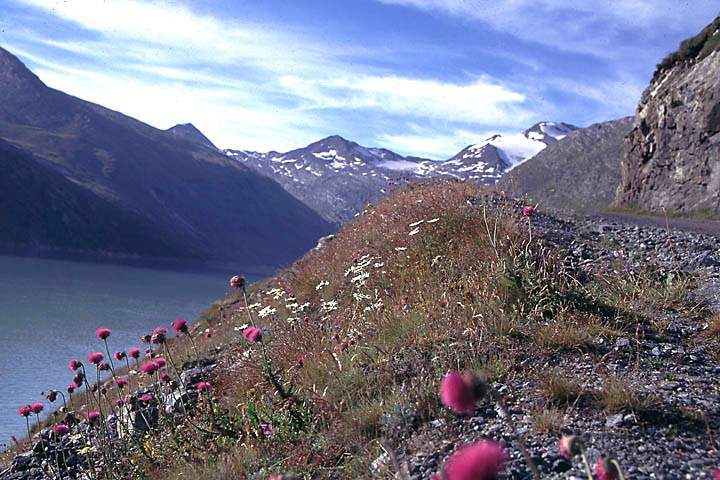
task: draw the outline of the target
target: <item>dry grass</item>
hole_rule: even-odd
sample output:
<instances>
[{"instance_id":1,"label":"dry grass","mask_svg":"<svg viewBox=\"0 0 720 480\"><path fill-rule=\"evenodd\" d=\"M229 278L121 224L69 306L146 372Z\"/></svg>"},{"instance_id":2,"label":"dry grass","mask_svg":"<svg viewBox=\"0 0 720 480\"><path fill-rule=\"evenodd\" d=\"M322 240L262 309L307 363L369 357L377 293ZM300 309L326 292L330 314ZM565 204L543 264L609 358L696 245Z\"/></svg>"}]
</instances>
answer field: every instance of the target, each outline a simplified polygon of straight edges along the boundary
<instances>
[{"instance_id":1,"label":"dry grass","mask_svg":"<svg viewBox=\"0 0 720 480\"><path fill-rule=\"evenodd\" d=\"M653 395L639 390L632 384L620 377L609 377L605 379L601 388L597 395L599 405L607 411L611 413L629 412L638 413L642 413L651 410L657 406L657 398Z\"/></svg>"},{"instance_id":2,"label":"dry grass","mask_svg":"<svg viewBox=\"0 0 720 480\"><path fill-rule=\"evenodd\" d=\"M559 370L552 370L544 377L540 379L542 387L542 395L549 404L559 406L566 406L574 404L581 396L583 391L582 387L577 379Z\"/></svg>"},{"instance_id":3,"label":"dry grass","mask_svg":"<svg viewBox=\"0 0 720 480\"><path fill-rule=\"evenodd\" d=\"M538 408L532 411L531 415L534 425L536 431L543 433L560 432L565 424L565 416L562 410L555 407L547 407L543 408Z\"/></svg>"}]
</instances>

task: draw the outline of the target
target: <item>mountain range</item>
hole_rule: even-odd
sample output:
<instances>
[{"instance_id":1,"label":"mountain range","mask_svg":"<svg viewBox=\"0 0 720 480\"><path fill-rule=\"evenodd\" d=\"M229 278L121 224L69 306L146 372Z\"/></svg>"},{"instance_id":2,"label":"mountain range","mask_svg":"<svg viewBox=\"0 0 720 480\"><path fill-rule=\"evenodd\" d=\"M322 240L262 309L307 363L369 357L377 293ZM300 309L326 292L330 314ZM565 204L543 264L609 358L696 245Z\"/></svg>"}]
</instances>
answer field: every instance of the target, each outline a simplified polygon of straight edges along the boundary
<instances>
[{"instance_id":1,"label":"mountain range","mask_svg":"<svg viewBox=\"0 0 720 480\"><path fill-rule=\"evenodd\" d=\"M3 162L13 169L14 178L36 178L37 193L51 189L43 198L17 186L3 193L3 224L15 223L15 227L4 232L1 241L15 250L22 249L135 256L162 253L166 256L193 258L209 261L232 261L247 266L276 266L289 263L314 245L318 237L333 231L334 227L272 180L223 155L194 126L182 125L163 131L122 114L49 88L11 53L0 48L0 139L4 140ZM36 225L50 211L59 212L47 226ZM40 205L28 205L41 199L47 203ZM43 235L38 233L42 228L52 230Z\"/></svg>"},{"instance_id":2,"label":"mountain range","mask_svg":"<svg viewBox=\"0 0 720 480\"><path fill-rule=\"evenodd\" d=\"M208 262L232 262L270 269L291 262L386 192L408 181L433 177L451 178L493 185L502 179L502 189L512 177L515 189L552 206L566 206L582 197L586 207L605 208L617 183L622 138L630 120L582 129L563 122L540 122L517 134L498 134L468 146L450 158L440 160L401 155L385 148L367 148L335 134L290 152L258 152L243 150L220 150L191 122L160 130L122 114L49 88L8 51L0 49L0 128L0 165L3 169L0 227L0 251L81 253L107 257L126 256L188 258ZM598 170L612 185L601 189L596 182L581 195L577 175Z\"/></svg>"},{"instance_id":3,"label":"mountain range","mask_svg":"<svg viewBox=\"0 0 720 480\"><path fill-rule=\"evenodd\" d=\"M558 122L539 122L521 133L510 135L495 135L479 143L468 146L447 160L437 160L401 155L386 149L365 147L337 135L324 138L305 147L287 152L258 152L228 149L225 154L261 174L276 180L289 192L319 213L328 221L340 224L350 219L366 205L400 182L419 178L442 177L476 181L491 186L504 174L577 129L574 125Z\"/></svg>"}]
</instances>

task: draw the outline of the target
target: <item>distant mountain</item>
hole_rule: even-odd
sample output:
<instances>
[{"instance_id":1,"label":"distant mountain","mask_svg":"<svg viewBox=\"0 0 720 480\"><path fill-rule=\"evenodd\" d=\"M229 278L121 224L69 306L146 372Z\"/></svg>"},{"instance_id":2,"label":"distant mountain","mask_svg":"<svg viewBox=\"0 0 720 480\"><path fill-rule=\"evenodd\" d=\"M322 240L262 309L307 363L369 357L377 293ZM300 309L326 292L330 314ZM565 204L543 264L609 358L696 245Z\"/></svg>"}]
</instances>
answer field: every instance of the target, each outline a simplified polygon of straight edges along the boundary
<instances>
[{"instance_id":1,"label":"distant mountain","mask_svg":"<svg viewBox=\"0 0 720 480\"><path fill-rule=\"evenodd\" d=\"M93 254L103 256L199 257L200 253L174 241L141 216L120 208L89 190L72 182L51 168L41 164L29 154L0 139L0 246L0 252L24 254Z\"/></svg>"},{"instance_id":2,"label":"distant mountain","mask_svg":"<svg viewBox=\"0 0 720 480\"><path fill-rule=\"evenodd\" d=\"M73 184L133 218L142 218L131 226L138 229L137 236L149 240L160 231L165 242L154 243L160 251L163 245L182 245L176 253L198 252L203 258L249 265L277 266L289 263L313 246L319 237L332 231L333 227L308 207L286 192L280 185L216 151L210 142L192 126L182 126L163 131L124 115L47 87L14 56L0 47L0 136L22 150L32 153L37 164L58 174ZM114 243L106 248L127 251L131 247ZM83 242L78 240L77 248L83 248ZM79 213L68 210L67 215Z\"/></svg>"},{"instance_id":3,"label":"distant mountain","mask_svg":"<svg viewBox=\"0 0 720 480\"><path fill-rule=\"evenodd\" d=\"M497 184L498 188L515 193L526 194L533 200L551 208L587 212L595 212L605 210L613 200L620 177L620 162L623 150L623 140L632 127L632 117L628 117L617 120L595 124L585 128L574 130L566 136L549 142L548 147L503 176Z\"/></svg>"},{"instance_id":4,"label":"distant mountain","mask_svg":"<svg viewBox=\"0 0 720 480\"><path fill-rule=\"evenodd\" d=\"M440 161L400 155L387 149L365 147L336 135L317 141L303 148L283 153L273 151L264 153L238 150L225 150L226 154L252 169L277 181L288 191L318 212L326 219L335 223L342 223L351 218L369 202L373 201L399 181L406 179L436 177L447 177L471 180L486 184L493 184L506 172L577 128L565 123L542 122L517 135L496 135L478 144L470 145L448 160Z\"/></svg>"},{"instance_id":5,"label":"distant mountain","mask_svg":"<svg viewBox=\"0 0 720 480\"><path fill-rule=\"evenodd\" d=\"M191 123L184 124L179 124L172 127L166 131L178 138L200 145L207 147L213 150L218 150L216 146L199 130Z\"/></svg>"}]
</instances>

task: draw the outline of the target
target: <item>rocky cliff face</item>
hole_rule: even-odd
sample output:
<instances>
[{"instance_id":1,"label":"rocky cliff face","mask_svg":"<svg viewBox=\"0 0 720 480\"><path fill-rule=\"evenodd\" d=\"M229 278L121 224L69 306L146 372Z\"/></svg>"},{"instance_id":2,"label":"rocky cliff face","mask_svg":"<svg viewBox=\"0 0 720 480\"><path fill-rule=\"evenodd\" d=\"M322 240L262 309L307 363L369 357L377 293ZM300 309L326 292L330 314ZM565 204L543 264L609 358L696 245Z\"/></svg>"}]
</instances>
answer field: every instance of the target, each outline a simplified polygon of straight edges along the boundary
<instances>
[{"instance_id":1,"label":"rocky cliff face","mask_svg":"<svg viewBox=\"0 0 720 480\"><path fill-rule=\"evenodd\" d=\"M684 213L703 211L720 212L720 16L698 35L683 42L679 50L667 58L659 65L650 85L643 94L637 110L632 130L625 140L625 152L621 167L621 180L616 195L616 204L648 210L659 210L663 208Z\"/></svg>"}]
</instances>

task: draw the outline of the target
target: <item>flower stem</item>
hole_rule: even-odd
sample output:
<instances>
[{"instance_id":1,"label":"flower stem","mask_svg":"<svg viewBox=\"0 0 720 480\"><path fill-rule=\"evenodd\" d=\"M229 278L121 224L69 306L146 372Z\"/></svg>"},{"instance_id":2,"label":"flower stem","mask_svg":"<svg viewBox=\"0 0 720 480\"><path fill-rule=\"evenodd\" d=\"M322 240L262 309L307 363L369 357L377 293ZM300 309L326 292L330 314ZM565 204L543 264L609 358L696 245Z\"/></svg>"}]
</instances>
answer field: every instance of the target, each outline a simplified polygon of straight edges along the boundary
<instances>
[{"instance_id":1,"label":"flower stem","mask_svg":"<svg viewBox=\"0 0 720 480\"><path fill-rule=\"evenodd\" d=\"M586 455L584 449L582 449L581 452L581 457L583 461L586 471L589 480L593 480L592 471Z\"/></svg>"},{"instance_id":2,"label":"flower stem","mask_svg":"<svg viewBox=\"0 0 720 480\"><path fill-rule=\"evenodd\" d=\"M504 417L513 435L516 439L518 443L518 447L523 455L526 463L532 474L535 480L540 480L540 474L525 445L525 443L522 437L518 432L513 421L512 420L502 397L495 389L491 388L490 390L491 394L497 405L502 417Z\"/></svg>"}]
</instances>

